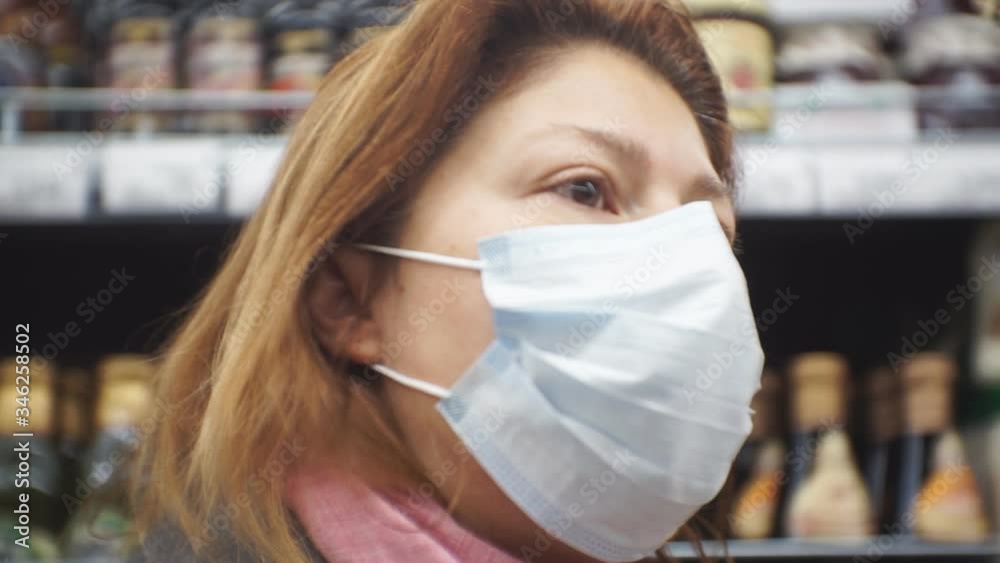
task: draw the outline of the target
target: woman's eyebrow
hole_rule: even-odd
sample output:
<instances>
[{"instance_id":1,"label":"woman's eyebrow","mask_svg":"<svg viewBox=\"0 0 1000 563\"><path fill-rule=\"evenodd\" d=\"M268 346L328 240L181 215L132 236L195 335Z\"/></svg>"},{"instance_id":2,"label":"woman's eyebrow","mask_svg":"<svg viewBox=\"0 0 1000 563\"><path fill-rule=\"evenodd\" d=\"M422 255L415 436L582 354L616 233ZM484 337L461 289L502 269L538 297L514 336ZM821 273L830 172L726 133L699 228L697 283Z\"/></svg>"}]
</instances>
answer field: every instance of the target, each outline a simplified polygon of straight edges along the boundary
<instances>
[{"instance_id":1,"label":"woman's eyebrow","mask_svg":"<svg viewBox=\"0 0 1000 563\"><path fill-rule=\"evenodd\" d=\"M713 199L714 198L725 197L730 198L734 195L732 187L715 176L710 174L701 174L687 185L685 191L685 200L690 201L701 198Z\"/></svg>"},{"instance_id":2,"label":"woman's eyebrow","mask_svg":"<svg viewBox=\"0 0 1000 563\"><path fill-rule=\"evenodd\" d=\"M652 160L649 152L645 146L637 140L620 134L614 131L598 129L571 124L559 123L551 123L551 129L562 132L570 132L582 138L587 142L587 151L605 151L613 153L621 160L627 161L632 165L639 168L648 169Z\"/></svg>"}]
</instances>

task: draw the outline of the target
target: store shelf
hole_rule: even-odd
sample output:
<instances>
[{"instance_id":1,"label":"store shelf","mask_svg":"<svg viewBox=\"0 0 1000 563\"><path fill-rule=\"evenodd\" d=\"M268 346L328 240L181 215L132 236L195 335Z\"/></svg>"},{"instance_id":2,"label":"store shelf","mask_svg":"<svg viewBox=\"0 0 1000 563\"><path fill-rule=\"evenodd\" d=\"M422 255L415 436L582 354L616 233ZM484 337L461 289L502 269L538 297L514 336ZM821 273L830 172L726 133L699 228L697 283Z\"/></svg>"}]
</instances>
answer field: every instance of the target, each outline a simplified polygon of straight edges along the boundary
<instances>
[{"instance_id":1,"label":"store shelf","mask_svg":"<svg viewBox=\"0 0 1000 563\"><path fill-rule=\"evenodd\" d=\"M767 0L772 16L780 23L791 23L820 21L863 22L888 25L902 21L914 12L912 7L916 0L839 0L835 3L824 0Z\"/></svg>"},{"instance_id":2,"label":"store shelf","mask_svg":"<svg viewBox=\"0 0 1000 563\"><path fill-rule=\"evenodd\" d=\"M8 111L21 110L95 111L109 110L117 111L126 106L131 111L223 110L244 111L305 108L313 98L313 93L305 91L286 92L280 91L217 91L174 89L40 88L0 88L0 106ZM865 84L852 83L840 85L833 83L802 85L783 84L774 89L748 90L730 94L729 105L740 107L765 103L778 107L795 108L814 101L818 92L824 93L823 106L830 108L882 108L924 102L949 101L961 105L964 100L987 100L1000 101L1000 87L984 87L970 91L949 87L915 87L902 82L889 81Z\"/></svg>"},{"instance_id":3,"label":"store shelf","mask_svg":"<svg viewBox=\"0 0 1000 563\"><path fill-rule=\"evenodd\" d=\"M236 222L250 215L261 200L280 161L286 139L281 137L255 138L250 144L245 137L174 136L150 140L110 137L98 143L81 145L78 137L44 136L0 149L0 224L95 223L201 223ZM779 140L765 135L740 138L738 151L743 165L743 189L739 197L742 215L751 218L832 218L864 221L888 217L997 217L1000 213L1000 135L978 135L953 132L928 134L911 141L856 140L852 143L803 138Z\"/></svg>"},{"instance_id":4,"label":"store shelf","mask_svg":"<svg viewBox=\"0 0 1000 563\"><path fill-rule=\"evenodd\" d=\"M727 547L730 555L738 559L792 560L829 559L859 560L863 561L912 559L918 558L977 559L1000 557L1000 539L980 544L951 544L931 543L913 539L895 538L889 535L872 538L867 541L824 541L779 539L752 541L742 540L730 540L725 545L716 541L704 542L705 553L712 557L723 557ZM682 559L692 559L696 557L694 549L686 542L674 542L669 545L670 554Z\"/></svg>"},{"instance_id":5,"label":"store shelf","mask_svg":"<svg viewBox=\"0 0 1000 563\"><path fill-rule=\"evenodd\" d=\"M918 130L916 107L922 104L1000 108L1000 88L965 93L948 88L914 88L903 83L882 83L874 85L783 85L776 89L736 93L729 100L733 107L766 107L772 118L769 132L741 134L739 145L743 171L742 213L751 218L834 218L867 220L883 217L993 217L1000 214L1000 131ZM100 89L56 89L0 88L4 127L0 141L0 223L103 223L116 221L197 222L239 221L253 212L269 185L287 140L271 128L246 134L216 135L164 133L149 130L133 133L99 130L77 133L24 133L17 129L20 113L31 110L112 110L128 95L128 110L158 110L223 109L239 111L306 107L313 96L307 92L218 92L171 90L142 92Z\"/></svg>"}]
</instances>

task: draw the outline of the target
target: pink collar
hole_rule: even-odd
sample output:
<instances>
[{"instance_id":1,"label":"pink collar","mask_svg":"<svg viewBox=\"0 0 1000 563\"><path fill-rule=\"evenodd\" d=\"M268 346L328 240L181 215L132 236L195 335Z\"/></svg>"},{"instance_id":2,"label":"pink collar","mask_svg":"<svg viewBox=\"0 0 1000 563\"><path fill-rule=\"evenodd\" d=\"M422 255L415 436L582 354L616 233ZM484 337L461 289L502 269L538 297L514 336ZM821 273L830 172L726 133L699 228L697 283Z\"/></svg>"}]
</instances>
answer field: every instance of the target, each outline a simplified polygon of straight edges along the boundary
<instances>
[{"instance_id":1,"label":"pink collar","mask_svg":"<svg viewBox=\"0 0 1000 563\"><path fill-rule=\"evenodd\" d=\"M484 563L515 563L519 561L460 526L445 509L432 499L424 499L417 490L411 494L401 491L375 491L352 473L332 469L328 466L299 464L290 472L285 498L313 543L326 560L331 562L374 563L405 561L417 561L429 563L458 563L472 561Z\"/></svg>"}]
</instances>

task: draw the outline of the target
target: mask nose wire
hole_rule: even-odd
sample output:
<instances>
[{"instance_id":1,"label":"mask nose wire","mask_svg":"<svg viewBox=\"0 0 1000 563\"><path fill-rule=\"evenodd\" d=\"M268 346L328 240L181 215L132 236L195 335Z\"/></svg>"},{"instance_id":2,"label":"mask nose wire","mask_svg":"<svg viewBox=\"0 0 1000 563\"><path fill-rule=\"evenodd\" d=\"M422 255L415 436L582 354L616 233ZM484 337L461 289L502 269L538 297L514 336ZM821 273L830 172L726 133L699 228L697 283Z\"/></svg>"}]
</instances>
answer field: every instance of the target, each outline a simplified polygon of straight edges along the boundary
<instances>
[{"instance_id":1,"label":"mask nose wire","mask_svg":"<svg viewBox=\"0 0 1000 563\"><path fill-rule=\"evenodd\" d=\"M483 270L486 265L484 261L444 255L421 251L380 246L376 245L358 243L352 245L357 248L374 252L409 259L458 268L479 271Z\"/></svg>"}]
</instances>

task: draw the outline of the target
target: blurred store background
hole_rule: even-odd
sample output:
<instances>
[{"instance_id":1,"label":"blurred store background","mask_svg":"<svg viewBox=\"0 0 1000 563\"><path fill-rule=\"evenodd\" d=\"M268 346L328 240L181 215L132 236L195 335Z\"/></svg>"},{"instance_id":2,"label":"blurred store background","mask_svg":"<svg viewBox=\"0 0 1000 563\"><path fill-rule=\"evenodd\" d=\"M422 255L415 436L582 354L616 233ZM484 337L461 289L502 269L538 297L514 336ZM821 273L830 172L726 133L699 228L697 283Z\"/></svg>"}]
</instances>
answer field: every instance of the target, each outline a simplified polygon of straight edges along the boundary
<instances>
[{"instance_id":1,"label":"blurred store background","mask_svg":"<svg viewBox=\"0 0 1000 563\"><path fill-rule=\"evenodd\" d=\"M728 91L743 165L742 224L737 249L747 271L769 367L756 407L756 425L722 495L701 514L738 561L1000 561L1000 150L1000 2L994 0L692 0L688 2ZM406 17L406 2L347 0L0 0L0 264L4 326L31 323L32 371L29 428L7 414L19 399L16 357L4 360L0 382L0 532L2 561L115 561L130 518L122 496L130 456L164 406L150 401L151 358L192 298L211 277L225 248L267 189L290 127L327 70L352 49ZM19 504L14 432L33 431L31 550L14 548ZM677 541L671 551L690 558L691 546ZM721 543L708 541L709 552L721 553Z\"/></svg>"}]
</instances>

